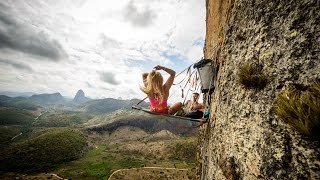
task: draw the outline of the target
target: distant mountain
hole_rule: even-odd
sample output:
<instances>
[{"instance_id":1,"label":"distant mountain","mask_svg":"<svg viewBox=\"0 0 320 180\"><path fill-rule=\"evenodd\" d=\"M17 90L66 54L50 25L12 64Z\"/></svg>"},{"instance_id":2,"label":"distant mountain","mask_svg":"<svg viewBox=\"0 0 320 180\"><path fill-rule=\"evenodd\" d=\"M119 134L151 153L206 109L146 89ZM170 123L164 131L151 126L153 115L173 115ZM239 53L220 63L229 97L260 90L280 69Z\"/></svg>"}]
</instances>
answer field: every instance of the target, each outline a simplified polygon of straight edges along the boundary
<instances>
[{"instance_id":1,"label":"distant mountain","mask_svg":"<svg viewBox=\"0 0 320 180\"><path fill-rule=\"evenodd\" d=\"M86 111L86 112L98 114L108 113L120 109L130 109L138 104L137 103L141 101L138 99L124 100L120 98L116 99L112 98L98 99L93 100L85 96L84 90L79 89L73 99L63 97L59 92L51 94L37 94L30 97L11 97L3 95L0 95L0 107L14 107L22 109L35 109L40 106L57 105L62 105L66 107L75 108L79 108ZM142 107L147 107L149 104L143 101L138 105Z\"/></svg>"},{"instance_id":2,"label":"distant mountain","mask_svg":"<svg viewBox=\"0 0 320 180\"><path fill-rule=\"evenodd\" d=\"M80 89L80 91L79 89L75 96L73 100L73 102L77 104L81 104L86 102L92 99L85 97L85 95L83 91L83 90Z\"/></svg>"},{"instance_id":3,"label":"distant mountain","mask_svg":"<svg viewBox=\"0 0 320 180\"><path fill-rule=\"evenodd\" d=\"M35 94L36 93L30 92L18 92L6 91L2 91L1 90L0 95L3 95L11 97L29 97Z\"/></svg>"},{"instance_id":4,"label":"distant mountain","mask_svg":"<svg viewBox=\"0 0 320 180\"><path fill-rule=\"evenodd\" d=\"M122 100L110 98L104 98L106 99L102 99L92 100L87 102L82 105L81 108L90 113L95 113L99 114L112 112L119 109L132 109L132 106L137 104L140 100L138 99L126 100ZM140 103L140 106L145 107L149 105L145 102L141 102L143 103Z\"/></svg>"},{"instance_id":5,"label":"distant mountain","mask_svg":"<svg viewBox=\"0 0 320 180\"><path fill-rule=\"evenodd\" d=\"M38 104L29 99L25 97L9 97L4 95L0 95L0 107L13 107L19 109L35 110L39 107L41 107Z\"/></svg>"},{"instance_id":6,"label":"distant mountain","mask_svg":"<svg viewBox=\"0 0 320 180\"><path fill-rule=\"evenodd\" d=\"M60 93L55 93L51 94L46 94L32 95L29 99L42 105L59 104L64 104L66 101L62 96Z\"/></svg>"},{"instance_id":7,"label":"distant mountain","mask_svg":"<svg viewBox=\"0 0 320 180\"><path fill-rule=\"evenodd\" d=\"M132 109L132 106L147 107L149 107L149 103L147 103L144 101L140 102L142 101L139 99L133 99L129 100L125 100L128 101L128 106L127 104L128 108L128 109ZM139 105L136 104L140 103L139 104Z\"/></svg>"}]
</instances>

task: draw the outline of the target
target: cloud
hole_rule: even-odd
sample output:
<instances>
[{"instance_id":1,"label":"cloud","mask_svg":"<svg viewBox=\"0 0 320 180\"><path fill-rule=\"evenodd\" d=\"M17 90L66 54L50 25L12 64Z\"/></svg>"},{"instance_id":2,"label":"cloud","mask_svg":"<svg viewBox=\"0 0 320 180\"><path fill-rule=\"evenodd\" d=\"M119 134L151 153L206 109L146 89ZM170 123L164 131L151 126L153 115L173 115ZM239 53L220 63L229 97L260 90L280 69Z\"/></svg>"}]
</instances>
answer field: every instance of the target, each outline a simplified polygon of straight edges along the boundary
<instances>
[{"instance_id":1,"label":"cloud","mask_svg":"<svg viewBox=\"0 0 320 180\"><path fill-rule=\"evenodd\" d=\"M120 47L120 43L116 40L107 36L106 35L102 33L101 35L102 43L103 48L109 48L111 47L118 48Z\"/></svg>"},{"instance_id":2,"label":"cloud","mask_svg":"<svg viewBox=\"0 0 320 180\"><path fill-rule=\"evenodd\" d=\"M113 85L119 85L120 83L120 82L116 80L115 75L114 73L110 72L102 72L100 75L100 79L105 82Z\"/></svg>"},{"instance_id":3,"label":"cloud","mask_svg":"<svg viewBox=\"0 0 320 180\"><path fill-rule=\"evenodd\" d=\"M8 13L6 6L0 3L0 50L6 48L25 53L50 58L48 59L56 61L62 58L67 57L67 54L59 42L50 38L46 33L42 31L36 30L29 25L21 21L16 21L18 20L11 18L16 15Z\"/></svg>"},{"instance_id":4,"label":"cloud","mask_svg":"<svg viewBox=\"0 0 320 180\"><path fill-rule=\"evenodd\" d=\"M30 72L32 72L33 71L31 67L30 66L23 63L14 62L6 59L0 59L0 64L6 64L11 66L15 68L20 70L24 70Z\"/></svg>"},{"instance_id":5,"label":"cloud","mask_svg":"<svg viewBox=\"0 0 320 180\"><path fill-rule=\"evenodd\" d=\"M108 88L101 86L100 88L106 91L109 91L114 92L116 90L113 88Z\"/></svg>"},{"instance_id":6,"label":"cloud","mask_svg":"<svg viewBox=\"0 0 320 180\"><path fill-rule=\"evenodd\" d=\"M93 88L93 86L88 82L86 82L86 83L89 88Z\"/></svg>"},{"instance_id":7,"label":"cloud","mask_svg":"<svg viewBox=\"0 0 320 180\"><path fill-rule=\"evenodd\" d=\"M128 5L126 6L124 14L124 18L129 21L135 26L144 27L146 27L152 24L154 19L156 18L156 14L147 7L141 12L139 12L135 4L134 5L134 1L130 1Z\"/></svg>"},{"instance_id":8,"label":"cloud","mask_svg":"<svg viewBox=\"0 0 320 180\"><path fill-rule=\"evenodd\" d=\"M59 91L63 95L73 97L76 90L83 88L89 97L98 98L110 97L135 98L142 98L145 94L139 90L139 85L142 85L141 74L149 71L157 64L169 67L179 72L196 59L202 56L202 47L205 31L205 1L192 0L184 1L178 1L174 0L164 1L155 0L151 1L145 0L107 1L103 0L85 1L78 0L64 1L49 1L45 0L29 1L17 1L5 0L0 2L0 58L7 61L0 61L0 89L32 91L38 93L46 93ZM34 70L29 74L28 67ZM68 59L62 57L67 53ZM64 62L55 63L60 60ZM180 92L178 88L176 95Z\"/></svg>"}]
</instances>

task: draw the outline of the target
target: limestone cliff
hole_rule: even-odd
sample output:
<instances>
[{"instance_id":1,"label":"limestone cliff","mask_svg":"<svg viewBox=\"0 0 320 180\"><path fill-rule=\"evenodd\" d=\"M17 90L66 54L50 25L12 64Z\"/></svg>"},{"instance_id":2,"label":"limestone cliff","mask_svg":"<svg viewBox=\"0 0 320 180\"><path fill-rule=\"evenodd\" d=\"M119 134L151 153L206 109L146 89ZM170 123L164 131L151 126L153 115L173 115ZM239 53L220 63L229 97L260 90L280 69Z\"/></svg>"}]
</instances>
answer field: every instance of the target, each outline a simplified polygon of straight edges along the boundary
<instances>
[{"instance_id":1,"label":"limestone cliff","mask_svg":"<svg viewBox=\"0 0 320 180\"><path fill-rule=\"evenodd\" d=\"M198 175L202 179L320 179L320 142L300 134L276 116L273 110L273 105L278 94L289 84L295 83L307 86L320 77L320 2L315 0L294 1L256 0L207 0L207 22L206 41L204 51L205 57L213 60L220 65L216 82L217 87L212 95L211 113L210 122L203 126L199 138L199 152ZM269 82L264 89L258 90L244 88L239 82L237 74L239 66L249 62L261 64Z\"/></svg>"}]
</instances>

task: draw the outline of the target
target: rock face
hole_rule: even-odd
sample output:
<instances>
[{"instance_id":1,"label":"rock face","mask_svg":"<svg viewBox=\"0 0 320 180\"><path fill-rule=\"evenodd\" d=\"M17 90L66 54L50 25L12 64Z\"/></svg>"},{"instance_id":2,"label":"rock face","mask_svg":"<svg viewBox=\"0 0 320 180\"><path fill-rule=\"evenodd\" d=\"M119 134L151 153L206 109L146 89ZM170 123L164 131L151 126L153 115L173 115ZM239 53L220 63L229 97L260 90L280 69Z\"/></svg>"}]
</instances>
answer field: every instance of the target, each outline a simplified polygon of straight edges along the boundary
<instances>
[{"instance_id":1,"label":"rock face","mask_svg":"<svg viewBox=\"0 0 320 180\"><path fill-rule=\"evenodd\" d=\"M230 1L207 0L207 34L205 46L205 57L220 63L215 92L212 94L211 115L210 122L205 125L199 135L199 143L200 147L198 172L201 179L308 179L320 179L320 143L300 134L276 116L272 108L278 93L289 84L294 83L309 86L315 79L320 78L320 23L320 2L315 0L297 1L279 1L269 0L263 1L259 0L253 1L248 0ZM268 85L263 90L253 90L244 88L239 82L237 74L238 67L247 62L261 64L268 79Z\"/></svg>"},{"instance_id":2,"label":"rock face","mask_svg":"<svg viewBox=\"0 0 320 180\"><path fill-rule=\"evenodd\" d=\"M80 104L86 102L90 100L89 98L85 97L85 95L83 91L83 90L80 89L80 91L79 89L75 96L73 100L74 103Z\"/></svg>"}]
</instances>

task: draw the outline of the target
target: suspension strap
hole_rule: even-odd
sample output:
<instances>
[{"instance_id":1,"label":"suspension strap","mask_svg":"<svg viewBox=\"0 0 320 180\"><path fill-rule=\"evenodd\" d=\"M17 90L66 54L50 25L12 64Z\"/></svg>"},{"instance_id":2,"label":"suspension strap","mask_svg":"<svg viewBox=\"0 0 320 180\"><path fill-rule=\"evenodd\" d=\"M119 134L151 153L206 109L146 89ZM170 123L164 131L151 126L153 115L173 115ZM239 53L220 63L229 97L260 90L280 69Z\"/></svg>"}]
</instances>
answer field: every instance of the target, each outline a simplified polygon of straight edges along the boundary
<instances>
[{"instance_id":1,"label":"suspension strap","mask_svg":"<svg viewBox=\"0 0 320 180\"><path fill-rule=\"evenodd\" d=\"M190 80L191 75L193 74L195 70L190 74L191 70L191 68L194 64L198 62L200 60L197 60L197 61L193 63L182 71L175 76L175 78L177 77L185 71L188 70L186 75L183 79L183 80L178 83L172 85L177 85L183 82L186 78L188 74L189 71L190 76L187 82L182 90L182 97L183 95L183 90L186 86L187 84ZM137 103L136 105L138 105L142 102L148 98L148 96L146 96L146 97ZM172 96L171 94L170 98Z\"/></svg>"},{"instance_id":2,"label":"suspension strap","mask_svg":"<svg viewBox=\"0 0 320 180\"><path fill-rule=\"evenodd\" d=\"M137 105L138 105L148 98L148 96L146 97L137 103Z\"/></svg>"},{"instance_id":3,"label":"suspension strap","mask_svg":"<svg viewBox=\"0 0 320 180\"><path fill-rule=\"evenodd\" d=\"M187 75L181 80L181 81L177 83L173 83L173 85L179 85L181 83L186 79ZM188 75L188 72L192 71L191 70L191 66L189 66L187 72ZM179 74L174 77L176 77L182 73L179 73ZM184 71L185 71L185 70L184 69ZM182 70L182 72L183 72L183 71Z\"/></svg>"}]
</instances>

